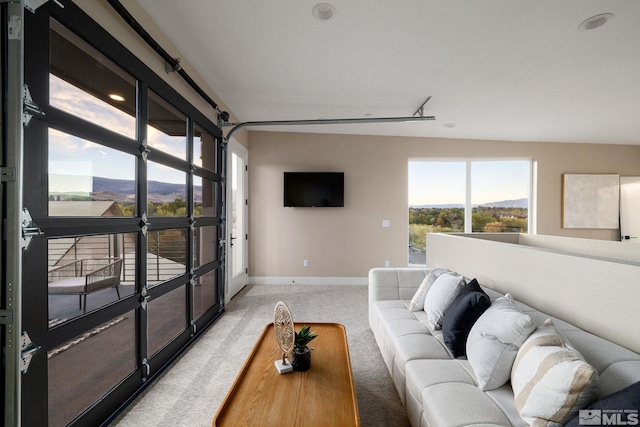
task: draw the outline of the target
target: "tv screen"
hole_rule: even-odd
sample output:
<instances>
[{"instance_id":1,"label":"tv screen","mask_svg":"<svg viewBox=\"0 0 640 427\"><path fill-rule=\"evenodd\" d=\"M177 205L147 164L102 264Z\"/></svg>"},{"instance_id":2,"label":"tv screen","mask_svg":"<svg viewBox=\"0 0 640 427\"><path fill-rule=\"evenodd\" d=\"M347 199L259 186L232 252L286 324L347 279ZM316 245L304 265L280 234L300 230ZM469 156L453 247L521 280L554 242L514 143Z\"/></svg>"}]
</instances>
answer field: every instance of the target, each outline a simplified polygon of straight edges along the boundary
<instances>
[{"instance_id":1,"label":"tv screen","mask_svg":"<svg viewBox=\"0 0 640 427\"><path fill-rule=\"evenodd\" d=\"M340 172L284 172L284 207L344 207L344 173Z\"/></svg>"}]
</instances>

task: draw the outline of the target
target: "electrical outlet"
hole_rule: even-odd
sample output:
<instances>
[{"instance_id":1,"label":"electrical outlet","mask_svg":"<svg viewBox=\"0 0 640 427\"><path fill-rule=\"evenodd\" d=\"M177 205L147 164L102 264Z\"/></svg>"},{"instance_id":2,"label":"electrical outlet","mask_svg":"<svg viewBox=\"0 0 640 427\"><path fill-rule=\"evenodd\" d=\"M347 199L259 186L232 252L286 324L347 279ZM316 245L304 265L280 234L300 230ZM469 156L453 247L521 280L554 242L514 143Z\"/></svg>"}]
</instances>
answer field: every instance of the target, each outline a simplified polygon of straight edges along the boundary
<instances>
[{"instance_id":1,"label":"electrical outlet","mask_svg":"<svg viewBox=\"0 0 640 427\"><path fill-rule=\"evenodd\" d=\"M303 262L303 266L305 267L309 267L309 260L306 260L306 258Z\"/></svg>"},{"instance_id":2,"label":"electrical outlet","mask_svg":"<svg viewBox=\"0 0 640 427\"><path fill-rule=\"evenodd\" d=\"M385 260L384 265L386 268L390 267L390 262L389 260Z\"/></svg>"}]
</instances>

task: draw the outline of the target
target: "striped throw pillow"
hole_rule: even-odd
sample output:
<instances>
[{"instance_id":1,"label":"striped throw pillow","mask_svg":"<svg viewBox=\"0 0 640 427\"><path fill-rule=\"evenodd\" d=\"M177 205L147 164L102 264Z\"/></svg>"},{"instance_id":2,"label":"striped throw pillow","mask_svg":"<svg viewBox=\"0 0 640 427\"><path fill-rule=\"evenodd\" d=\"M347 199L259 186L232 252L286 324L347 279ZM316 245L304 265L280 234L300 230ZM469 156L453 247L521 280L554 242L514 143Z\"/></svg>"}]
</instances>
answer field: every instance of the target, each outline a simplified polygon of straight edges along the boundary
<instances>
[{"instance_id":1,"label":"striped throw pillow","mask_svg":"<svg viewBox=\"0 0 640 427\"><path fill-rule=\"evenodd\" d=\"M514 392L516 408L523 419L533 426L551 426L562 425L587 406L595 399L598 387L598 374L595 368L585 362L581 355L556 330L550 318L540 325L523 344L519 350L511 372L511 381Z\"/></svg>"},{"instance_id":2,"label":"striped throw pillow","mask_svg":"<svg viewBox=\"0 0 640 427\"><path fill-rule=\"evenodd\" d=\"M414 295L410 303L409 310L413 312L414 311L423 310L424 306L424 301L428 290L431 285L437 276L433 272L428 272L418 289Z\"/></svg>"}]
</instances>

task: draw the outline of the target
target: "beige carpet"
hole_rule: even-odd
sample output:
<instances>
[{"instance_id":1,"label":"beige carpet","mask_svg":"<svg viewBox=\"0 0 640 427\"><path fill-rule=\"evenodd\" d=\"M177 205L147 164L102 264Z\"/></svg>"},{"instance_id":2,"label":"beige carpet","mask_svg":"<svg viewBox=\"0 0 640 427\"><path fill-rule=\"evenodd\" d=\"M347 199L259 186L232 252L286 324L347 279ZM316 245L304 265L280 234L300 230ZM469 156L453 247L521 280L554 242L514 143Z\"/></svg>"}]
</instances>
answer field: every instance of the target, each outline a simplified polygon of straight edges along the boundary
<instances>
[{"instance_id":1,"label":"beige carpet","mask_svg":"<svg viewBox=\"0 0 640 427\"><path fill-rule=\"evenodd\" d=\"M344 324L347 330L354 379L362 426L409 427L405 409L401 403L368 324L367 286L354 286L248 285L227 305L225 313L187 352L110 425L119 427L162 426L210 426L213 417L259 335L267 323L272 322L275 303L280 300L285 301L291 310L296 322L315 321L338 322Z\"/></svg>"}]
</instances>

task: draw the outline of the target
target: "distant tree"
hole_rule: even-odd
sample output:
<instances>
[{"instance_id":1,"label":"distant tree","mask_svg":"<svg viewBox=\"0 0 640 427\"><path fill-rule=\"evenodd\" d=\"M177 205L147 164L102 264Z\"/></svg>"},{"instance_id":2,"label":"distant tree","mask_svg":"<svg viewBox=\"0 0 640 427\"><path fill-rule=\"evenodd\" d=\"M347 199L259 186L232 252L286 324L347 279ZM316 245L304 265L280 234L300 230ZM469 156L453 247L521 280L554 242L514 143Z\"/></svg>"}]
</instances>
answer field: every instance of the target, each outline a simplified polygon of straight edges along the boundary
<instances>
[{"instance_id":1,"label":"distant tree","mask_svg":"<svg viewBox=\"0 0 640 427\"><path fill-rule=\"evenodd\" d=\"M492 223L496 220L492 215L485 215L478 213L472 213L472 231L479 232L484 231L487 224Z\"/></svg>"}]
</instances>

